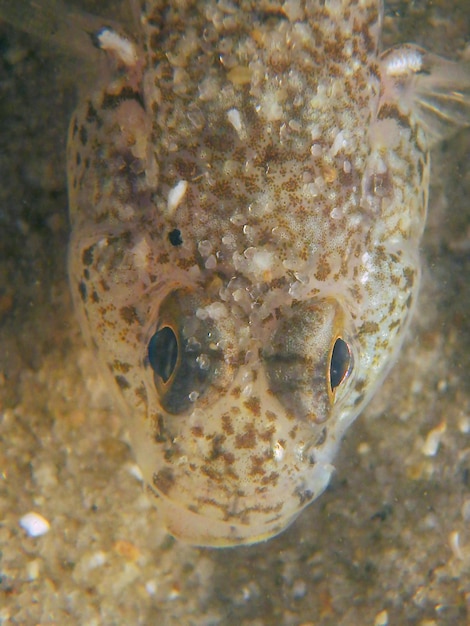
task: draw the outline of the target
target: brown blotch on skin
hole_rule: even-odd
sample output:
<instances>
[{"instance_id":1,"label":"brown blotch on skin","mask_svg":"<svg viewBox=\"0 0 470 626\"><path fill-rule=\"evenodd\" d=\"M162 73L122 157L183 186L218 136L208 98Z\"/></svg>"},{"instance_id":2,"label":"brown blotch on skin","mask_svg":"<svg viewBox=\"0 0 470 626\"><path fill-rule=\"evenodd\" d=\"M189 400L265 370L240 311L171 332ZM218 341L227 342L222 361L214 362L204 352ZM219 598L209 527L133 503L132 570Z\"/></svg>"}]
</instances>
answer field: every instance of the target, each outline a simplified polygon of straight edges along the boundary
<instances>
[{"instance_id":1,"label":"brown blotch on skin","mask_svg":"<svg viewBox=\"0 0 470 626\"><path fill-rule=\"evenodd\" d=\"M271 441L272 438L276 430L275 426L274 425L261 433L259 433L260 438L264 441Z\"/></svg>"},{"instance_id":2,"label":"brown blotch on skin","mask_svg":"<svg viewBox=\"0 0 470 626\"><path fill-rule=\"evenodd\" d=\"M298 188L299 184L298 181L293 178L290 178L290 179L282 183L281 188L286 191L291 192L295 192Z\"/></svg>"},{"instance_id":3,"label":"brown blotch on skin","mask_svg":"<svg viewBox=\"0 0 470 626\"><path fill-rule=\"evenodd\" d=\"M96 290L93 290L92 294L91 295L91 301L96 304L100 301L98 293L97 294Z\"/></svg>"},{"instance_id":4,"label":"brown blotch on skin","mask_svg":"<svg viewBox=\"0 0 470 626\"><path fill-rule=\"evenodd\" d=\"M269 422L270 420L271 422L276 420L276 414L273 412L269 410L266 410L265 415L265 416Z\"/></svg>"},{"instance_id":5,"label":"brown blotch on skin","mask_svg":"<svg viewBox=\"0 0 470 626\"><path fill-rule=\"evenodd\" d=\"M399 319L397 319L389 324L389 331L390 331L400 326L401 322Z\"/></svg>"},{"instance_id":6,"label":"brown blotch on skin","mask_svg":"<svg viewBox=\"0 0 470 626\"><path fill-rule=\"evenodd\" d=\"M354 387L355 391L360 392L362 392L366 385L365 380L363 379L361 379L357 381Z\"/></svg>"},{"instance_id":7,"label":"brown blotch on skin","mask_svg":"<svg viewBox=\"0 0 470 626\"><path fill-rule=\"evenodd\" d=\"M225 435L218 435L213 438L212 444L212 449L210 455L210 460L215 460L223 456L224 452L223 444L226 438Z\"/></svg>"},{"instance_id":8,"label":"brown blotch on skin","mask_svg":"<svg viewBox=\"0 0 470 626\"><path fill-rule=\"evenodd\" d=\"M394 119L398 122L400 126L406 129L412 128L408 117L402 114L397 106L393 104L385 103L379 110L377 116L377 120L388 119Z\"/></svg>"},{"instance_id":9,"label":"brown blotch on skin","mask_svg":"<svg viewBox=\"0 0 470 626\"><path fill-rule=\"evenodd\" d=\"M254 416L259 417L261 413L261 404L259 398L255 397L251 397L246 402L245 400L244 405Z\"/></svg>"},{"instance_id":10,"label":"brown blotch on skin","mask_svg":"<svg viewBox=\"0 0 470 626\"><path fill-rule=\"evenodd\" d=\"M315 278L320 281L323 281L327 279L331 272L331 268L325 257L325 256L320 257L315 275Z\"/></svg>"},{"instance_id":11,"label":"brown blotch on skin","mask_svg":"<svg viewBox=\"0 0 470 626\"><path fill-rule=\"evenodd\" d=\"M154 486L161 492L166 495L167 495L174 485L175 481L174 477L173 472L170 468L164 468L153 475L152 481Z\"/></svg>"},{"instance_id":12,"label":"brown blotch on skin","mask_svg":"<svg viewBox=\"0 0 470 626\"><path fill-rule=\"evenodd\" d=\"M81 281L78 286L78 291L81 298L84 303L87 301L87 289L86 284L82 281Z\"/></svg>"},{"instance_id":13,"label":"brown blotch on skin","mask_svg":"<svg viewBox=\"0 0 470 626\"><path fill-rule=\"evenodd\" d=\"M114 360L112 367L115 371L118 371L122 373L126 373L131 369L131 365L127 363L122 362L118 360Z\"/></svg>"},{"instance_id":14,"label":"brown blotch on skin","mask_svg":"<svg viewBox=\"0 0 470 626\"><path fill-rule=\"evenodd\" d=\"M288 433L291 438L291 439L295 439L297 434L298 426L296 425Z\"/></svg>"},{"instance_id":15,"label":"brown blotch on skin","mask_svg":"<svg viewBox=\"0 0 470 626\"><path fill-rule=\"evenodd\" d=\"M136 322L138 322L138 317L137 312L134 306L125 306L120 309L120 318L128 324L132 324Z\"/></svg>"},{"instance_id":16,"label":"brown blotch on skin","mask_svg":"<svg viewBox=\"0 0 470 626\"><path fill-rule=\"evenodd\" d=\"M194 266L194 260L190 258L180 258L176 260L178 267L184 270L188 270L192 267Z\"/></svg>"},{"instance_id":17,"label":"brown blotch on skin","mask_svg":"<svg viewBox=\"0 0 470 626\"><path fill-rule=\"evenodd\" d=\"M236 436L235 447L239 449L252 449L256 447L257 440L257 436L255 428L253 422L247 425L246 431L242 434Z\"/></svg>"},{"instance_id":18,"label":"brown blotch on skin","mask_svg":"<svg viewBox=\"0 0 470 626\"><path fill-rule=\"evenodd\" d=\"M363 400L364 396L364 394L360 394L354 401L354 406L358 406Z\"/></svg>"},{"instance_id":19,"label":"brown blotch on skin","mask_svg":"<svg viewBox=\"0 0 470 626\"><path fill-rule=\"evenodd\" d=\"M80 141L84 147L86 145L88 138L88 133L85 127L86 126L81 126L79 130L79 137Z\"/></svg>"},{"instance_id":20,"label":"brown blotch on skin","mask_svg":"<svg viewBox=\"0 0 470 626\"><path fill-rule=\"evenodd\" d=\"M96 110L91 102L89 102L88 105L86 116L86 121L90 123L91 122L96 121L98 117L97 111Z\"/></svg>"},{"instance_id":21,"label":"brown blotch on skin","mask_svg":"<svg viewBox=\"0 0 470 626\"><path fill-rule=\"evenodd\" d=\"M313 492L309 490L304 490L302 491L298 491L297 494L299 498L301 506L302 504L303 506L306 502L310 502L314 497L314 492Z\"/></svg>"},{"instance_id":22,"label":"brown blotch on skin","mask_svg":"<svg viewBox=\"0 0 470 626\"><path fill-rule=\"evenodd\" d=\"M263 467L265 463L266 459L265 457L255 456L250 457L251 463L251 467L249 475L253 476L258 475L265 476L266 472Z\"/></svg>"},{"instance_id":23,"label":"brown blotch on skin","mask_svg":"<svg viewBox=\"0 0 470 626\"><path fill-rule=\"evenodd\" d=\"M222 423L222 429L226 435L230 435L229 436L234 434L234 430L232 422L230 415L227 413L223 415L221 419Z\"/></svg>"},{"instance_id":24,"label":"brown blotch on skin","mask_svg":"<svg viewBox=\"0 0 470 626\"><path fill-rule=\"evenodd\" d=\"M215 470L212 467L205 465L201 467L201 472L213 481L219 483L223 482L223 475L219 472Z\"/></svg>"},{"instance_id":25,"label":"brown blotch on skin","mask_svg":"<svg viewBox=\"0 0 470 626\"><path fill-rule=\"evenodd\" d=\"M165 443L168 439L165 430L164 419L162 415L158 414L155 419L155 431L154 438L155 442L160 443Z\"/></svg>"},{"instance_id":26,"label":"brown blotch on skin","mask_svg":"<svg viewBox=\"0 0 470 626\"><path fill-rule=\"evenodd\" d=\"M406 287L409 289L413 286L414 282L415 272L411 269L412 268L406 267L403 272L406 282Z\"/></svg>"},{"instance_id":27,"label":"brown blotch on skin","mask_svg":"<svg viewBox=\"0 0 470 626\"><path fill-rule=\"evenodd\" d=\"M364 322L360 328L359 330L359 334L376 334L379 330L379 325L375 322Z\"/></svg>"},{"instance_id":28,"label":"brown blotch on skin","mask_svg":"<svg viewBox=\"0 0 470 626\"><path fill-rule=\"evenodd\" d=\"M144 385L141 385L139 388L135 389L135 394L138 399L139 400L145 404L146 404L148 399L146 390Z\"/></svg>"},{"instance_id":29,"label":"brown blotch on skin","mask_svg":"<svg viewBox=\"0 0 470 626\"><path fill-rule=\"evenodd\" d=\"M202 427L200 426L196 426L191 428L191 432L194 437L200 438L204 436L204 431Z\"/></svg>"},{"instance_id":30,"label":"brown blotch on skin","mask_svg":"<svg viewBox=\"0 0 470 626\"><path fill-rule=\"evenodd\" d=\"M186 180L189 180L195 177L197 173L197 169L195 163L189 160L180 157L175 159L174 165L177 172L178 172L179 176Z\"/></svg>"},{"instance_id":31,"label":"brown blotch on skin","mask_svg":"<svg viewBox=\"0 0 470 626\"><path fill-rule=\"evenodd\" d=\"M228 452L224 452L222 456L222 457L224 461L227 465L232 465L235 461L235 455L232 453Z\"/></svg>"},{"instance_id":32,"label":"brown blotch on skin","mask_svg":"<svg viewBox=\"0 0 470 626\"><path fill-rule=\"evenodd\" d=\"M124 376L118 375L114 377L117 384L121 390L124 390L130 388L130 384Z\"/></svg>"},{"instance_id":33,"label":"brown blotch on skin","mask_svg":"<svg viewBox=\"0 0 470 626\"><path fill-rule=\"evenodd\" d=\"M265 485L269 485L276 486L278 482L279 478L279 473L275 472L271 472L269 475L265 476L261 479L261 484Z\"/></svg>"},{"instance_id":34,"label":"brown blotch on skin","mask_svg":"<svg viewBox=\"0 0 470 626\"><path fill-rule=\"evenodd\" d=\"M82 255L82 261L83 265L88 266L92 265L93 261L94 250L94 246L91 246L83 250Z\"/></svg>"}]
</instances>

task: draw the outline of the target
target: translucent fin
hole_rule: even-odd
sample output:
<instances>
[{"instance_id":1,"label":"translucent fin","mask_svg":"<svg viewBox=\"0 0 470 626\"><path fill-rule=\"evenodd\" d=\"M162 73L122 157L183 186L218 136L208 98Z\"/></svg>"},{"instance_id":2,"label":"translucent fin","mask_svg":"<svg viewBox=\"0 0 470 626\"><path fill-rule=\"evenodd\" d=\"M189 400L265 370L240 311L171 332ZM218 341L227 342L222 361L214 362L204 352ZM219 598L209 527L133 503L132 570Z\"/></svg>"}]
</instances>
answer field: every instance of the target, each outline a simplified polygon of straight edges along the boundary
<instances>
[{"instance_id":1,"label":"translucent fin","mask_svg":"<svg viewBox=\"0 0 470 626\"><path fill-rule=\"evenodd\" d=\"M385 90L390 98L392 92L398 105L407 112L411 112L425 131L431 144L449 137L459 129L470 125L470 64L450 61L425 51L417 46L403 45L386 51L382 56L381 61L386 82L392 81L393 87L385 84Z\"/></svg>"}]
</instances>

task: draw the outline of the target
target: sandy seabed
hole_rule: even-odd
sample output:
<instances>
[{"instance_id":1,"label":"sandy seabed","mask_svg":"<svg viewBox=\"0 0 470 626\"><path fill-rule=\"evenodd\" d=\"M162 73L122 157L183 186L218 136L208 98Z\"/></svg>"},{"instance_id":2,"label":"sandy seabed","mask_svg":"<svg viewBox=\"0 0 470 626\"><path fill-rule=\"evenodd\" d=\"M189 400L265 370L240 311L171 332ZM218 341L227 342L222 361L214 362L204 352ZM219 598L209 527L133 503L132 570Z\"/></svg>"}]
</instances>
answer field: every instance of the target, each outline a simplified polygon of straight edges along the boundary
<instances>
[{"instance_id":1,"label":"sandy seabed","mask_svg":"<svg viewBox=\"0 0 470 626\"><path fill-rule=\"evenodd\" d=\"M281 536L258 546L219 551L186 547L170 539L160 526L157 514L144 494L129 445L125 421L114 411L91 357L83 345L71 305L66 274L68 227L64 156L67 123L76 98L68 60L0 22L0 625L19 625L298 626L457 626L470 624L470 280L470 132L463 132L434 151L430 214L423 244L424 280L414 323L397 365L366 412L349 431L337 460L337 472L328 490ZM469 59L470 9L468 0L389 2L385 44L408 40L427 45L435 52ZM21 518L30 511L40 514L51 524L47 534L31 538L20 525Z\"/></svg>"}]
</instances>

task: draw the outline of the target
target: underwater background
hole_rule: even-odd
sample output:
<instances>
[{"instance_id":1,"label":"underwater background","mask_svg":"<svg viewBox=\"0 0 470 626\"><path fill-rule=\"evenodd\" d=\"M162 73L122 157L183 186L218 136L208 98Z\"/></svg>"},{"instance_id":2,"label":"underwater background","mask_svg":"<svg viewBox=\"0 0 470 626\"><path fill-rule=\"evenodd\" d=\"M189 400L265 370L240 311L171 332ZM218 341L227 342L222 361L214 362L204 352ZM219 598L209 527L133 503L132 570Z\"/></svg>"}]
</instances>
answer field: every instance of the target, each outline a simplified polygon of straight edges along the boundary
<instances>
[{"instance_id":1,"label":"underwater background","mask_svg":"<svg viewBox=\"0 0 470 626\"><path fill-rule=\"evenodd\" d=\"M82 625L295 626L385 626L389 625L448 626L470 624L470 148L470 130L434 149L429 217L422 247L424 277L414 321L397 365L367 410L348 432L336 460L337 471L327 491L281 536L256 546L222 550L190 548L174 541L161 529L156 511L143 493L123 420L113 407L82 340L69 295L66 260L69 231L65 171L65 145L68 121L75 104L80 80L86 80L85 64L0 22L0 624ZM470 60L470 4L468 0L404 1L387 2L383 47L410 40L446 57ZM19 522L31 510L50 522L48 533L31 538ZM74 7L113 17L115 2L79 2Z\"/></svg>"}]
</instances>

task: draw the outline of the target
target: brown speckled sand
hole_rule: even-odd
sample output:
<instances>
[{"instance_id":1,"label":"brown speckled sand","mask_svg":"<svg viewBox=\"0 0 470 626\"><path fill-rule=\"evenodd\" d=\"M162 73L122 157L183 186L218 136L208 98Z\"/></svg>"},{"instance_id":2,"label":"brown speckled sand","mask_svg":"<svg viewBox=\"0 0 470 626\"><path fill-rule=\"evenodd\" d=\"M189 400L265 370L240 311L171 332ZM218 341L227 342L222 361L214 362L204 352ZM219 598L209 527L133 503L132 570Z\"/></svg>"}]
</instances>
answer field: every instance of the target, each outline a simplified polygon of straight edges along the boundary
<instances>
[{"instance_id":1,"label":"brown speckled sand","mask_svg":"<svg viewBox=\"0 0 470 626\"><path fill-rule=\"evenodd\" d=\"M350 430L337 461L337 473L328 491L282 536L254 547L220 551L196 549L177 544L160 529L156 513L143 494L123 421L110 405L92 359L83 346L69 298L65 261L68 232L64 163L66 125L75 100L69 61L0 23L0 625L100 625L387 626L460 626L470 622L470 291L470 132L463 133L434 153L430 215L424 242L425 276L415 321L399 362L368 410ZM453 57L463 52L470 33L470 5L467 0L389 2L386 43L411 40ZM19 522L26 513L36 512L50 522L49 533L30 538Z\"/></svg>"}]
</instances>

